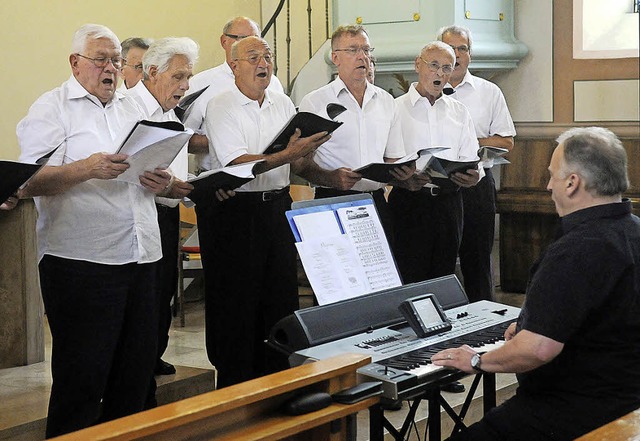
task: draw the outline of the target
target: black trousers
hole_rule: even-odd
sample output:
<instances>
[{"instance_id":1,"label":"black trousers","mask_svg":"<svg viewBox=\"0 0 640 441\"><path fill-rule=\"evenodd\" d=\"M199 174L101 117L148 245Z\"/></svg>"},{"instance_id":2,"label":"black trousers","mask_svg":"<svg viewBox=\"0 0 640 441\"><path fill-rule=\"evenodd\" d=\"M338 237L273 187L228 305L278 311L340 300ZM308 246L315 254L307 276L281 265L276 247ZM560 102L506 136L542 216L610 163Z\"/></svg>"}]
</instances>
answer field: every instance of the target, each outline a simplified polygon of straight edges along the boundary
<instances>
[{"instance_id":1,"label":"black trousers","mask_svg":"<svg viewBox=\"0 0 640 441\"><path fill-rule=\"evenodd\" d=\"M396 187L389 194L389 207L392 214L394 229L394 248L396 263L404 283L413 283L454 273L458 250L462 234L463 212L462 197L459 192L442 193L433 197L427 189L414 192Z\"/></svg>"},{"instance_id":2,"label":"black trousers","mask_svg":"<svg viewBox=\"0 0 640 441\"><path fill-rule=\"evenodd\" d=\"M177 289L178 281L178 253L180 220L179 207L168 207L163 205L157 204L158 220L160 230L163 258L158 262L157 281L158 323L158 347L157 358L159 361L168 346L169 334L172 319L171 301L174 296Z\"/></svg>"},{"instance_id":3,"label":"black trousers","mask_svg":"<svg viewBox=\"0 0 640 441\"><path fill-rule=\"evenodd\" d=\"M296 255L293 237L284 212L290 208L291 200L287 190L274 199L263 202L261 193L240 193L224 202L197 209L199 232L203 232L203 221L207 222L204 232L205 240L199 235L205 273L205 310L206 346L209 359L218 371L218 387L224 387L287 368L288 364L285 356L268 348L264 342L277 321L293 313L298 307Z\"/></svg>"},{"instance_id":4,"label":"black trousers","mask_svg":"<svg viewBox=\"0 0 640 441\"><path fill-rule=\"evenodd\" d=\"M150 377L153 373L156 358L157 322L155 303L155 290L156 264L105 265L45 255L39 264L41 288L53 342L51 366L53 381L48 411L46 435L49 438L141 411L145 404Z\"/></svg>"},{"instance_id":5,"label":"black trousers","mask_svg":"<svg viewBox=\"0 0 640 441\"><path fill-rule=\"evenodd\" d=\"M491 169L485 169L486 175L476 186L461 189L464 207L464 228L459 253L461 270L464 280L464 287L470 302L481 300L493 300L494 286L491 256L494 240L495 231L496 197L495 183Z\"/></svg>"}]
</instances>

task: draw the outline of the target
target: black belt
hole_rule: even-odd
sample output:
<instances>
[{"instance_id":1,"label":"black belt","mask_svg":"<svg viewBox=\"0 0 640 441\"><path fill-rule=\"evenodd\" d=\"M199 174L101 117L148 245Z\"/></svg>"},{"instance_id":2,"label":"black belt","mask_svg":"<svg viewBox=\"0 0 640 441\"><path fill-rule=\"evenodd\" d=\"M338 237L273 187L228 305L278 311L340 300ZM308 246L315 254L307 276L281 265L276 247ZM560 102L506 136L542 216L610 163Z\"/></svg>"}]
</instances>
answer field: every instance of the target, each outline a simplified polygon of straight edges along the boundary
<instances>
[{"instance_id":1,"label":"black belt","mask_svg":"<svg viewBox=\"0 0 640 441\"><path fill-rule=\"evenodd\" d=\"M322 187L316 187L315 190L316 197L321 197L321 198L342 196L346 195L365 194L365 193L373 195L380 195L384 196L384 189L382 188L376 190L368 191L345 190L341 190L332 188Z\"/></svg>"},{"instance_id":2,"label":"black belt","mask_svg":"<svg viewBox=\"0 0 640 441\"><path fill-rule=\"evenodd\" d=\"M250 191L240 192L236 192L236 196L241 198L248 199L265 202L273 201L281 198L288 194L291 187L287 186L281 189L259 192L254 192Z\"/></svg>"}]
</instances>

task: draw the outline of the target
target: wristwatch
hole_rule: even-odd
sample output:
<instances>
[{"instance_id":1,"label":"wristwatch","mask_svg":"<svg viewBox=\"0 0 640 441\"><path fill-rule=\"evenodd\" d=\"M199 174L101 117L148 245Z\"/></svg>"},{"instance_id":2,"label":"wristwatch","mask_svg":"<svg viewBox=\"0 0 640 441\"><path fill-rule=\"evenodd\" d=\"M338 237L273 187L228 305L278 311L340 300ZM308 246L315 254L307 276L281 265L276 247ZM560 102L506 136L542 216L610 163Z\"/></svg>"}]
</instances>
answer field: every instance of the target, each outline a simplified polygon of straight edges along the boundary
<instances>
[{"instance_id":1,"label":"wristwatch","mask_svg":"<svg viewBox=\"0 0 640 441\"><path fill-rule=\"evenodd\" d=\"M471 366L476 372L481 373L488 373L482 369L481 366L481 357L482 353L475 353L471 359Z\"/></svg>"}]
</instances>

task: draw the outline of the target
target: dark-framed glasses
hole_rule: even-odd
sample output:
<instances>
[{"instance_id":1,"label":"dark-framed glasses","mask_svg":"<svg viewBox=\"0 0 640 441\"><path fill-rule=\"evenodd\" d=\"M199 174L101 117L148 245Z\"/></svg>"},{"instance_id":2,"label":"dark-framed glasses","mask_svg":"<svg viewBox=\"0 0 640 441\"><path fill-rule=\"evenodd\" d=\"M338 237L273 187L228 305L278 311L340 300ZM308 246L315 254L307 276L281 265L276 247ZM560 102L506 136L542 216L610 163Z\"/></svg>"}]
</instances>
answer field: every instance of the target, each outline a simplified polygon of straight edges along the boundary
<instances>
[{"instance_id":1,"label":"dark-framed glasses","mask_svg":"<svg viewBox=\"0 0 640 441\"><path fill-rule=\"evenodd\" d=\"M442 65L442 66L436 62L429 62L420 57L421 60L427 65L428 69L432 72L437 72L441 70L443 74L447 75L452 73L453 71L453 66L451 65Z\"/></svg>"},{"instance_id":2,"label":"dark-framed glasses","mask_svg":"<svg viewBox=\"0 0 640 441\"><path fill-rule=\"evenodd\" d=\"M81 54L77 53L76 55L80 57L91 61L96 67L101 68L105 68L111 62L115 68L120 68L122 65L122 57L115 57L111 58L107 57L103 57L93 58L85 56Z\"/></svg>"},{"instance_id":3,"label":"dark-framed glasses","mask_svg":"<svg viewBox=\"0 0 640 441\"><path fill-rule=\"evenodd\" d=\"M361 50L364 56L370 56L375 49L376 48L365 46L361 46L359 47L351 47L347 48L335 49L332 51L337 52L344 52L351 56L356 56Z\"/></svg>"},{"instance_id":4,"label":"dark-framed glasses","mask_svg":"<svg viewBox=\"0 0 640 441\"><path fill-rule=\"evenodd\" d=\"M471 50L470 49L468 45L461 45L457 46L451 45L450 46L455 52L456 50L460 53L467 53Z\"/></svg>"},{"instance_id":5,"label":"dark-framed glasses","mask_svg":"<svg viewBox=\"0 0 640 441\"><path fill-rule=\"evenodd\" d=\"M273 60L272 54L268 53L264 54L253 54L247 57L241 58L236 58L236 60L243 60L248 61L251 65L256 65L261 61L259 60L264 59L267 64L272 64Z\"/></svg>"}]
</instances>

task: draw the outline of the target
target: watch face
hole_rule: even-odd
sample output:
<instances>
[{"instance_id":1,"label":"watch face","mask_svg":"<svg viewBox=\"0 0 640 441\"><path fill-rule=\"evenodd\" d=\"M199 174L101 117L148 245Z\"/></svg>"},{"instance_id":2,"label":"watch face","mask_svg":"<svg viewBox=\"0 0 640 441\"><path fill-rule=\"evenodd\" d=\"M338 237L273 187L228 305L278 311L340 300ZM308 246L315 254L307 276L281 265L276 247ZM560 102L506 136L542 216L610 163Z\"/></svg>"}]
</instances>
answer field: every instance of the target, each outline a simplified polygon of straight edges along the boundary
<instances>
[{"instance_id":1,"label":"watch face","mask_svg":"<svg viewBox=\"0 0 640 441\"><path fill-rule=\"evenodd\" d=\"M480 354L474 354L471 360L471 364L472 368L476 369L480 369L480 363L481 357L480 359Z\"/></svg>"}]
</instances>

